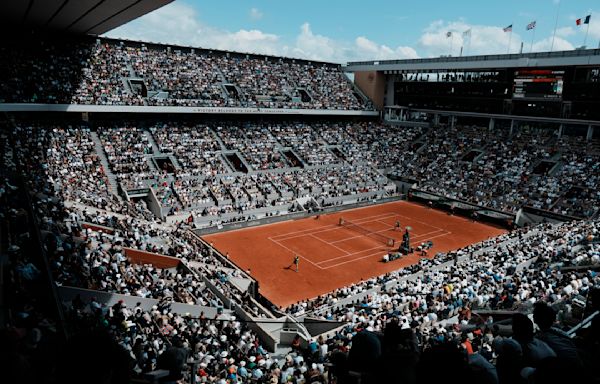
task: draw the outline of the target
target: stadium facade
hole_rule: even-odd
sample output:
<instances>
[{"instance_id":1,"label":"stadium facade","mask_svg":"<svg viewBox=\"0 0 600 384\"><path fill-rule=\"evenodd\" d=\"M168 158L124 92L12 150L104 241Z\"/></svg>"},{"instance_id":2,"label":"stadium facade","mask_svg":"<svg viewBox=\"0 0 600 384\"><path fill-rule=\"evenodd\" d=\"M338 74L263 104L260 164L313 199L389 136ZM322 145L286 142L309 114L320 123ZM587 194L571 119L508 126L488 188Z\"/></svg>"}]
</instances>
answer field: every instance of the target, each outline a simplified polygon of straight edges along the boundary
<instances>
[{"instance_id":1,"label":"stadium facade","mask_svg":"<svg viewBox=\"0 0 600 384\"><path fill-rule=\"evenodd\" d=\"M415 108L511 115L535 116L570 119L600 120L600 50L595 49L569 51L434 58L421 59L349 62L344 69L354 73L356 84L372 99L378 108L401 106Z\"/></svg>"}]
</instances>

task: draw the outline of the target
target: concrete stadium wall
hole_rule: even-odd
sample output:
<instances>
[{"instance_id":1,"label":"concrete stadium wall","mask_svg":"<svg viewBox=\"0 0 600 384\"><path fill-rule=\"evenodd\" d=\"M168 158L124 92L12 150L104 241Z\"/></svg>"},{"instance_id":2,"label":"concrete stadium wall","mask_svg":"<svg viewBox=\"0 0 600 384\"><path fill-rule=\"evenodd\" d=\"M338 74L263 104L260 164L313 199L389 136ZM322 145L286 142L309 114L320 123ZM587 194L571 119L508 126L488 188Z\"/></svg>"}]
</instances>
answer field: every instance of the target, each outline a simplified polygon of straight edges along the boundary
<instances>
[{"instance_id":1,"label":"concrete stadium wall","mask_svg":"<svg viewBox=\"0 0 600 384\"><path fill-rule=\"evenodd\" d=\"M356 86L368 97L372 100L375 107L380 110L384 108L384 93L386 81L385 76L382 72L374 71L362 71L354 73L354 81Z\"/></svg>"},{"instance_id":2,"label":"concrete stadium wall","mask_svg":"<svg viewBox=\"0 0 600 384\"><path fill-rule=\"evenodd\" d=\"M341 326L343 326L346 324L336 321L331 321L313 318L311 317L307 317L303 319L303 324L311 336L316 336L330 332L331 332L337 329Z\"/></svg>"},{"instance_id":3,"label":"concrete stadium wall","mask_svg":"<svg viewBox=\"0 0 600 384\"><path fill-rule=\"evenodd\" d=\"M151 264L158 268L164 269L177 267L181 261L181 260L177 258L144 251L139 250L130 248L124 248L124 254L130 259L132 263L137 264Z\"/></svg>"},{"instance_id":4,"label":"concrete stadium wall","mask_svg":"<svg viewBox=\"0 0 600 384\"><path fill-rule=\"evenodd\" d=\"M218 227L216 226L207 228L203 228L194 230L195 235L201 236L219 232L245 228L253 226L257 226L267 224L309 217L316 214L316 212L296 212L284 215L267 217L261 219L227 224ZM322 209L319 213L323 214L356 208L377 204L382 204L390 202L402 200L402 196L394 196L377 199L376 201L370 200L354 203L330 206Z\"/></svg>"},{"instance_id":5,"label":"concrete stadium wall","mask_svg":"<svg viewBox=\"0 0 600 384\"><path fill-rule=\"evenodd\" d=\"M92 290L74 287L60 286L58 291L61 301L69 304L78 294L86 303L95 298L99 302L108 306L112 306L122 300L129 308L135 307L137 303L140 303L142 309L147 311L151 310L153 306L159 303L159 299L146 298ZM178 314L189 314L194 317L199 317L202 313L208 318L214 318L221 311L226 314L232 314L230 310L213 307L193 305L175 302L171 304L171 311Z\"/></svg>"},{"instance_id":6,"label":"concrete stadium wall","mask_svg":"<svg viewBox=\"0 0 600 384\"><path fill-rule=\"evenodd\" d=\"M554 224L577 219L577 218L562 215L547 211L539 210L526 207L520 209L516 217L516 223L518 226L533 225L544 222L547 223L552 223Z\"/></svg>"},{"instance_id":7,"label":"concrete stadium wall","mask_svg":"<svg viewBox=\"0 0 600 384\"><path fill-rule=\"evenodd\" d=\"M114 234L114 230L113 228L93 223L83 222L81 224L82 228L92 230L96 232L100 232L108 234Z\"/></svg>"},{"instance_id":8,"label":"concrete stadium wall","mask_svg":"<svg viewBox=\"0 0 600 384\"><path fill-rule=\"evenodd\" d=\"M303 116L369 116L374 117L379 116L379 112L375 111L355 110L297 109L269 108L220 107L196 107L174 106L136 106L114 105L93 105L71 104L46 104L24 103L0 103L0 112L71 112L80 113L84 112L99 113L155 113L164 114L168 113L177 114L210 114L233 115L280 115Z\"/></svg>"},{"instance_id":9,"label":"concrete stadium wall","mask_svg":"<svg viewBox=\"0 0 600 384\"><path fill-rule=\"evenodd\" d=\"M243 321L247 322L248 327L257 334L263 344L268 351L273 352L276 350L279 343L279 338L277 332L277 330L281 328L281 320L275 319L276 320L271 319L269 320L260 318L256 319L252 317L242 309L236 306L235 311L236 315Z\"/></svg>"}]
</instances>

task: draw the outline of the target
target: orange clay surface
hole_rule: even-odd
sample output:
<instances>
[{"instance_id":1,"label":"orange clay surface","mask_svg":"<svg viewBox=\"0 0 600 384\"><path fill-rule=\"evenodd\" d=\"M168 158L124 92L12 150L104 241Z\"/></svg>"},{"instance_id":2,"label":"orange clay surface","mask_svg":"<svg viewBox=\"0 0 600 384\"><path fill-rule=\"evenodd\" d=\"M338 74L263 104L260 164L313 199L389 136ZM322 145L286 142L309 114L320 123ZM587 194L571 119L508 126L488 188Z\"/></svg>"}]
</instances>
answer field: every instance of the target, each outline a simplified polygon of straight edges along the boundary
<instances>
[{"instance_id":1,"label":"orange clay surface","mask_svg":"<svg viewBox=\"0 0 600 384\"><path fill-rule=\"evenodd\" d=\"M312 217L208 235L203 237L223 254L228 254L231 261L244 270L250 269L250 275L258 281L260 293L278 306L286 307L299 301L315 297L353 283L393 271L418 262L419 257L416 253L387 263L382 262L382 256L392 249L382 242L338 224L341 217L365 228L396 240L395 250L400 244L405 226L411 226L411 246L415 247L424 241L431 240L435 246L428 252L430 257L439 252L455 250L506 232L502 229L456 216L405 201L400 201L322 215L318 218ZM299 272L295 271L294 258L297 254L299 258ZM396 221L400 221L402 231L394 230Z\"/></svg>"}]
</instances>

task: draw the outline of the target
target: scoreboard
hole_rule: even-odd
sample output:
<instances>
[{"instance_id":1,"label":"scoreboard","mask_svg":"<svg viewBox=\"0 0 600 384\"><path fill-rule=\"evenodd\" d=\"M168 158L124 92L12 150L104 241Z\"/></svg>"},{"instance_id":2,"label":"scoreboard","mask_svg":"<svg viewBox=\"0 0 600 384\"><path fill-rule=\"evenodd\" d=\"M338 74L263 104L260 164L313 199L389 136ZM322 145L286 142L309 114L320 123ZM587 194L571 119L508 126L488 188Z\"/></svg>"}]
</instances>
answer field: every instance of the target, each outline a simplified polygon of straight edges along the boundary
<instances>
[{"instance_id":1,"label":"scoreboard","mask_svg":"<svg viewBox=\"0 0 600 384\"><path fill-rule=\"evenodd\" d=\"M556 100L558 101L562 99L565 70L543 69L527 69L525 70L518 70L514 72L513 94L513 98L518 99L535 99Z\"/></svg>"}]
</instances>

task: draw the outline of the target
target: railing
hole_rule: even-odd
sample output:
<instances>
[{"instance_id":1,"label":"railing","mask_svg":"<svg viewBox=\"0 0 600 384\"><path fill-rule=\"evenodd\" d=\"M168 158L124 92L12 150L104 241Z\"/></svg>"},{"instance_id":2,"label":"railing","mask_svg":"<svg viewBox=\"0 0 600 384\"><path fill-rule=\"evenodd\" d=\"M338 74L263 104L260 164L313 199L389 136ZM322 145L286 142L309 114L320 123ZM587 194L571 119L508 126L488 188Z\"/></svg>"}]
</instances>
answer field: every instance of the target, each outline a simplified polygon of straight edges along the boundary
<instances>
[{"instance_id":1,"label":"railing","mask_svg":"<svg viewBox=\"0 0 600 384\"><path fill-rule=\"evenodd\" d=\"M523 205L521 208L524 213L530 213L539 216L559 221L567 221L580 220L584 218L559 213L539 208L537 208L527 205Z\"/></svg>"},{"instance_id":2,"label":"railing","mask_svg":"<svg viewBox=\"0 0 600 384\"><path fill-rule=\"evenodd\" d=\"M29 191L25 182L23 181L22 185L24 186L27 198L28 210L27 208L28 217L32 226L31 230L32 240L35 245L34 249L36 249L44 266L45 278L50 286L50 291L56 310L58 324L57 326L63 336L68 337L69 335L67 332L65 325L65 319L63 310L52 274L47 252L43 244L43 238L39 227L38 220L33 210L34 205Z\"/></svg>"},{"instance_id":3,"label":"railing","mask_svg":"<svg viewBox=\"0 0 600 384\"><path fill-rule=\"evenodd\" d=\"M568 335L572 338L576 336L577 331L578 331L589 324L591 324L592 320L597 316L600 315L600 310L597 310L574 327L568 331L567 332Z\"/></svg>"},{"instance_id":4,"label":"railing","mask_svg":"<svg viewBox=\"0 0 600 384\"><path fill-rule=\"evenodd\" d=\"M345 66L376 65L403 64L437 63L445 62L478 61L503 60L510 60L526 58L557 58L570 57L593 56L600 55L600 49L588 49L584 50L559 51L553 52L543 52L516 54L479 55L473 56L444 57L434 58L407 59L397 60L362 61L356 62L350 62Z\"/></svg>"},{"instance_id":5,"label":"railing","mask_svg":"<svg viewBox=\"0 0 600 384\"><path fill-rule=\"evenodd\" d=\"M236 222L194 230L194 234L198 236L206 235L218 232L246 228L251 226L255 226L309 217L309 216L317 214L324 214L361 207L374 204L370 198L369 200L355 203L329 206L324 207L318 212L311 212L301 211L275 216L271 216L258 219ZM405 197L401 194L377 199L376 204L380 204L400 200Z\"/></svg>"},{"instance_id":6,"label":"railing","mask_svg":"<svg viewBox=\"0 0 600 384\"><path fill-rule=\"evenodd\" d=\"M466 201L456 198L445 196L434 192L430 192L416 188L413 188L411 191L413 194L408 196L417 197L421 197L414 194L416 192L422 194L434 196L439 198L438 202L443 204L444 203L458 203L470 206L472 206L474 210L489 211L495 212L508 218L514 218L516 214L506 211L500 210L495 208L489 207Z\"/></svg>"}]
</instances>

